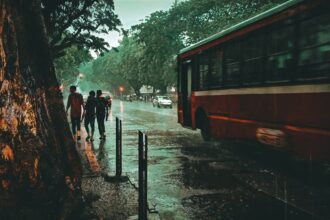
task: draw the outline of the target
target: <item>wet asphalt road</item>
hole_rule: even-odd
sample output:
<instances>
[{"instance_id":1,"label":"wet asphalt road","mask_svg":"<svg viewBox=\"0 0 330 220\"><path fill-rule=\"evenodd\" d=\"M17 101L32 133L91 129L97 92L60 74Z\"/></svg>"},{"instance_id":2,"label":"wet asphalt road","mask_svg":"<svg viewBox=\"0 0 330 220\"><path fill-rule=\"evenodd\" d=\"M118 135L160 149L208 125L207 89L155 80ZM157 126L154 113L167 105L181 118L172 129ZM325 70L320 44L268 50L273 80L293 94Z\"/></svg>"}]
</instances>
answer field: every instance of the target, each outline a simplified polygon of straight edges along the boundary
<instances>
[{"instance_id":1,"label":"wet asphalt road","mask_svg":"<svg viewBox=\"0 0 330 220\"><path fill-rule=\"evenodd\" d=\"M308 166L292 163L291 160L282 155L258 148L248 147L238 143L215 142L204 142L201 138L199 132L183 128L177 122L176 106L172 109L154 108L151 103L114 100L109 120L106 124L107 139L100 149L99 140L95 140L95 153L103 171L115 175L115 117L122 119L123 127L123 175L128 175L132 183L138 185L138 129L148 134L148 199L150 207L155 207L162 219L230 219L277 220L330 219L330 187L327 177L318 178L312 177L307 173L314 171ZM291 167L298 167L298 171L290 172Z\"/></svg>"}]
</instances>

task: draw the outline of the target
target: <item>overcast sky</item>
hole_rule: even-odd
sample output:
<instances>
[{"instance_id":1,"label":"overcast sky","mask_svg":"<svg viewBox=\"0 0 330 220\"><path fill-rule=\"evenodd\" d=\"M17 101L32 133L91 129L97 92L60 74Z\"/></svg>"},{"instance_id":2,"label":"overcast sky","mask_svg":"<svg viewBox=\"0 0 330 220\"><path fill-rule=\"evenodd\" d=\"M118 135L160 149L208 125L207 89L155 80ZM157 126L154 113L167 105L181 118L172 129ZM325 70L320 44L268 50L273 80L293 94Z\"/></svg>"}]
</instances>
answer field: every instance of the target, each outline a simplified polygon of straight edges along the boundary
<instances>
[{"instance_id":1,"label":"overcast sky","mask_svg":"<svg viewBox=\"0 0 330 220\"><path fill-rule=\"evenodd\" d=\"M171 7L175 0L114 0L115 7L115 11L121 21L123 25L123 28L128 29L132 26L137 24L147 16L156 11L162 10L166 11ZM117 32L112 32L107 35L102 35L105 39L110 45L110 46L115 47L119 45L119 41L121 38Z\"/></svg>"}]
</instances>

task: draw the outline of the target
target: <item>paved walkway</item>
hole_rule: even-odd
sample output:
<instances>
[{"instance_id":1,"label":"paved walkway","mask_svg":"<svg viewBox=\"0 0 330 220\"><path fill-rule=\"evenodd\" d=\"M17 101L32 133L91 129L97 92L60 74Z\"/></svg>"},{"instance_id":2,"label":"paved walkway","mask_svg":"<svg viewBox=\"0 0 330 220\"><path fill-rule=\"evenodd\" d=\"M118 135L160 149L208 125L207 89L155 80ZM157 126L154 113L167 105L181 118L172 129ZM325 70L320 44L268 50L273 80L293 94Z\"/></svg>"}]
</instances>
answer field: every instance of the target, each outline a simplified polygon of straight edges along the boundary
<instances>
[{"instance_id":1,"label":"paved walkway","mask_svg":"<svg viewBox=\"0 0 330 220\"><path fill-rule=\"evenodd\" d=\"M124 182L116 181L108 177L115 174L101 161L108 156L105 147L106 143L114 140L110 138L104 141L95 140L94 142L89 142L85 141L86 135L85 129L82 129L82 138L76 145L81 157L83 165L83 170L82 189L85 200L85 209L82 213L81 219L127 219L132 216L136 216L138 213L138 192L128 181ZM98 138L97 134L95 138Z\"/></svg>"}]
</instances>

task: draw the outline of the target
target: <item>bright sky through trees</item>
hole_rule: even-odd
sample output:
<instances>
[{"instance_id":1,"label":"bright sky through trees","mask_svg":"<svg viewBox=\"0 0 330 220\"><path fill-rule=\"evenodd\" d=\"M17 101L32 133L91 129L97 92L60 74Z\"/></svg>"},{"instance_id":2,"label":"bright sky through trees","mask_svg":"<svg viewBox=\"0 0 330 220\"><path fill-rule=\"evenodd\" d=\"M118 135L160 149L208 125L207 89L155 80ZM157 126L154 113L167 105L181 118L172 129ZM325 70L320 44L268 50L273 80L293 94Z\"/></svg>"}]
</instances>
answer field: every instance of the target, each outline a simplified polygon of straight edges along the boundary
<instances>
[{"instance_id":1,"label":"bright sky through trees","mask_svg":"<svg viewBox=\"0 0 330 220\"><path fill-rule=\"evenodd\" d=\"M119 17L123 25L123 29L129 29L133 25L137 24L147 16L156 11L162 10L166 11L174 4L175 0L114 0L115 8L115 12ZM115 47L119 45L118 41L122 38L118 32L113 31L107 35L100 35L109 43L111 47Z\"/></svg>"}]
</instances>

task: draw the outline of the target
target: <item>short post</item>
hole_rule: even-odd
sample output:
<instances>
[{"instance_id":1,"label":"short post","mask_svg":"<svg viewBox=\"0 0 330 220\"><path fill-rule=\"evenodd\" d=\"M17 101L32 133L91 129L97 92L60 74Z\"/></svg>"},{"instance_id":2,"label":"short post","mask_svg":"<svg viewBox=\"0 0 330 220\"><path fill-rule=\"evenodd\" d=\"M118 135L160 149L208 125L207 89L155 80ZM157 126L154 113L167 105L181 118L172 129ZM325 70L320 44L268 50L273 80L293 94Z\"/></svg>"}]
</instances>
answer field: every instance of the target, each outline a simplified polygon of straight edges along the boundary
<instances>
[{"instance_id":1,"label":"short post","mask_svg":"<svg viewBox=\"0 0 330 220\"><path fill-rule=\"evenodd\" d=\"M148 144L146 135L140 131L139 132L139 216L138 220L147 220L147 149L148 151L147 146Z\"/></svg>"},{"instance_id":2,"label":"short post","mask_svg":"<svg viewBox=\"0 0 330 220\"><path fill-rule=\"evenodd\" d=\"M122 121L116 117L116 176L119 177L121 176L122 172Z\"/></svg>"}]
</instances>

